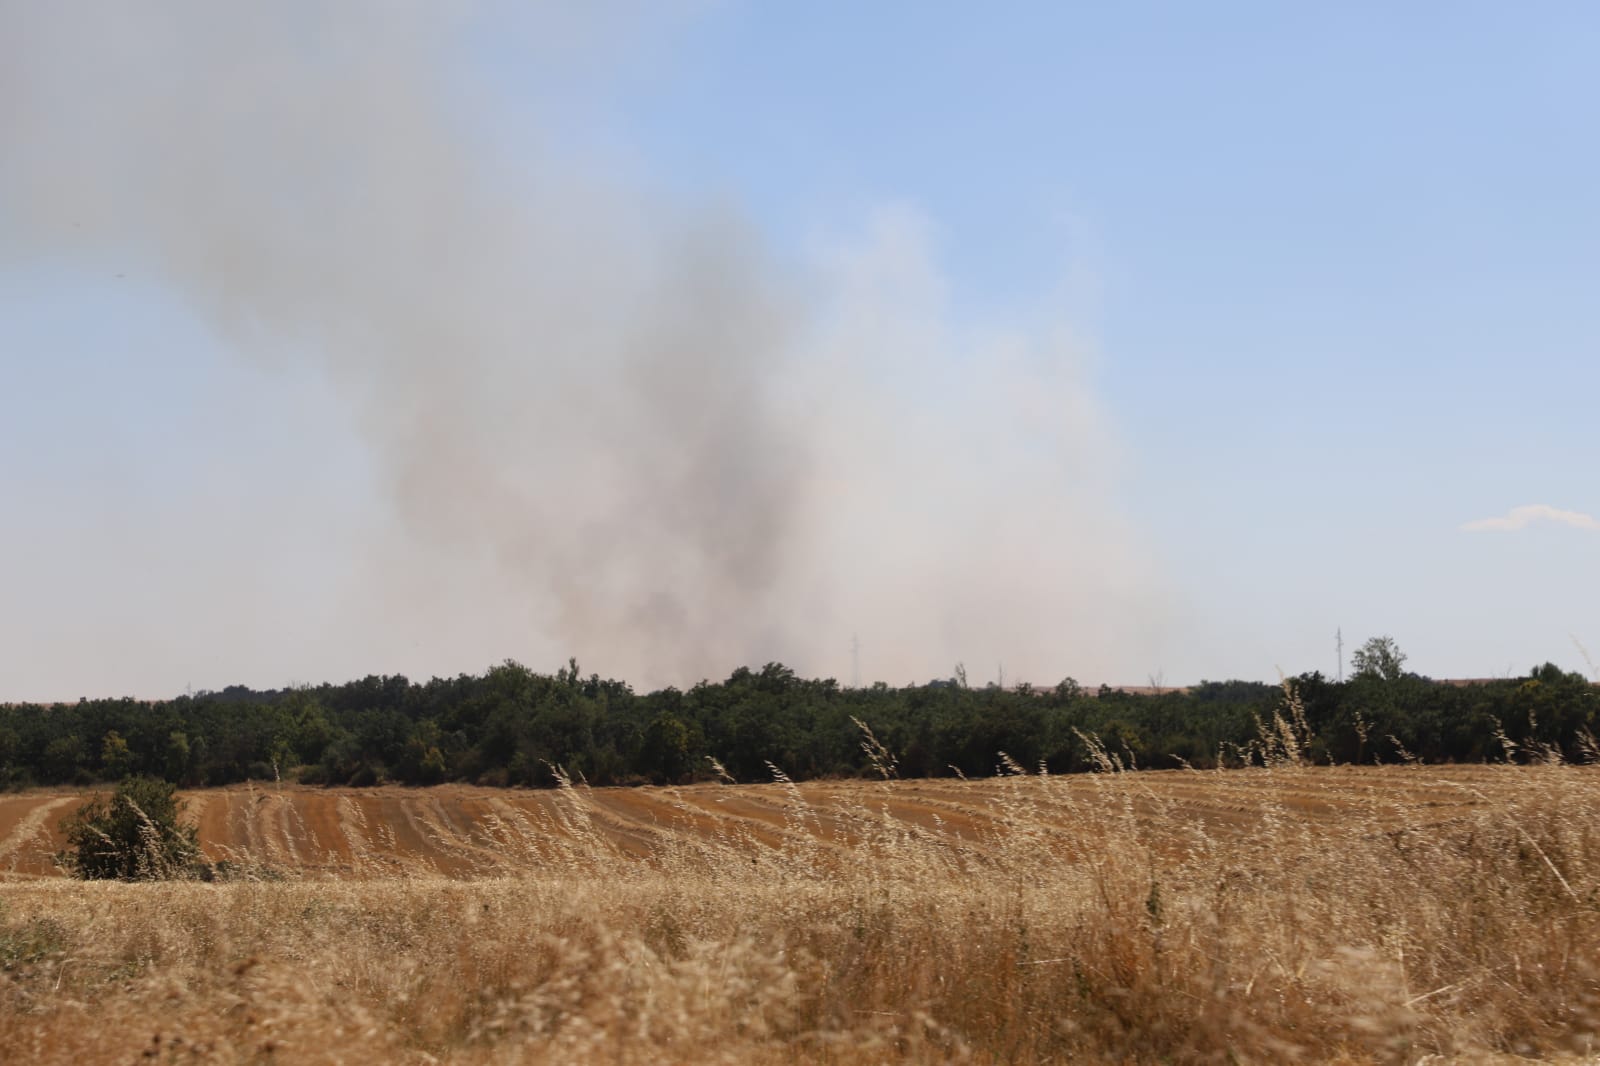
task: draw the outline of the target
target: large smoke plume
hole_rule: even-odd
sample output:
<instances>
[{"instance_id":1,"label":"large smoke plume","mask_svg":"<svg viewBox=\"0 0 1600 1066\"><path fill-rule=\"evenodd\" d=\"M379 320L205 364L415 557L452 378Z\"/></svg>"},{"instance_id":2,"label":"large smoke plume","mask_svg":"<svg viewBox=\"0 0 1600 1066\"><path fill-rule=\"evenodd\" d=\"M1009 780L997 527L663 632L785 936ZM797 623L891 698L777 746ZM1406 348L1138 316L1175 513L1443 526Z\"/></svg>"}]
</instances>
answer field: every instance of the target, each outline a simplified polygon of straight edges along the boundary
<instances>
[{"instance_id":1,"label":"large smoke plume","mask_svg":"<svg viewBox=\"0 0 1600 1066\"><path fill-rule=\"evenodd\" d=\"M650 686L724 675L734 665L780 659L807 673L847 677L851 634L861 634L863 674L898 681L947 673L956 661L1041 682L1141 670L1150 583L1107 492L1108 451L1072 332L1048 314L983 333L954 326L928 223L910 208L884 207L853 236L781 253L735 204L671 196L621 150L585 143L580 91L600 92L601 77L558 54L577 47L592 64L628 62L598 28L519 14L515 28L544 97L522 103L537 126L510 143L476 115L469 57L495 12L433 5L167 2L152 5L0 4L0 229L6 267L48 258L133 263L171 289L236 352L277 374L313 373L331 383L369 450L394 534L351 565L353 589L326 638L361 629L365 649L443 629L483 659L441 662L417 651L411 670L475 668L505 653L545 666L575 653L585 665Z\"/></svg>"}]
</instances>

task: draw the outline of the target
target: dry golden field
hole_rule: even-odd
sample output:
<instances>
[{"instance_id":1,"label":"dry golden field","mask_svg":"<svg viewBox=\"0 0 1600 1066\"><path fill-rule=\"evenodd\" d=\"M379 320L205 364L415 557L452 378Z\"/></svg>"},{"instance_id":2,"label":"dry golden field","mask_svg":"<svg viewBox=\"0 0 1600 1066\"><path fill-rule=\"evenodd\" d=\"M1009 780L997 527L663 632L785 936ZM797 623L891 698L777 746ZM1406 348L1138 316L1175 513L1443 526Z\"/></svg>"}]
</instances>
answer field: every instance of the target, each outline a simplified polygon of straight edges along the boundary
<instances>
[{"instance_id":1,"label":"dry golden field","mask_svg":"<svg viewBox=\"0 0 1600 1066\"><path fill-rule=\"evenodd\" d=\"M244 872L232 883L83 884L55 872L56 824L82 797L39 792L0 799L0 1062L878 1062L887 1061L1370 1062L1576 1060L1600 1048L1600 770L1569 766L1282 768L930 781L698 786L676 789L555 790L231 788L186 796L206 852Z\"/></svg>"}]
</instances>

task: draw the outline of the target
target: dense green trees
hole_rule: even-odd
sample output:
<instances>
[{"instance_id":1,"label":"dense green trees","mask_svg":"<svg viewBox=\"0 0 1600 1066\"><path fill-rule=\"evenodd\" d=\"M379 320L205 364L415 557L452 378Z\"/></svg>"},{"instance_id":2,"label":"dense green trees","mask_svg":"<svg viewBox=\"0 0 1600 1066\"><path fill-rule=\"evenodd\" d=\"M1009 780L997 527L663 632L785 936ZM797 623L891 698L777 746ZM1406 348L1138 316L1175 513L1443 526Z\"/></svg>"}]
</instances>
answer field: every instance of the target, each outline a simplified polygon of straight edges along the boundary
<instances>
[{"instance_id":1,"label":"dense green trees","mask_svg":"<svg viewBox=\"0 0 1600 1066\"><path fill-rule=\"evenodd\" d=\"M898 757L902 777L995 773L1002 752L1022 767L1060 773L1090 769L1095 759L1082 738L1098 737L1118 758L1141 767L1210 766L1243 758L1284 701L1281 687L1247 681L1213 682L1151 694L1083 690L1070 679L1048 689L971 688L955 680L918 686L845 689L832 680L806 680L780 664L737 669L725 680L637 695L623 682L582 675L574 661L548 676L511 661L477 675L415 683L399 676L373 676L345 684L263 692L237 687L149 704L128 700L0 706L0 786L92 782L143 773L183 786L217 785L246 779L344 783L471 781L490 785L548 786L553 764L595 784L681 781L708 774L713 756L740 780L764 780L772 763L794 778L870 773L854 718L865 722ZM1546 664L1523 678L1464 686L1433 682L1403 670L1404 656L1382 637L1362 647L1352 679L1341 684L1314 672L1292 679L1309 729L1305 753L1320 762L1583 758L1592 743L1598 694L1583 677Z\"/></svg>"}]
</instances>

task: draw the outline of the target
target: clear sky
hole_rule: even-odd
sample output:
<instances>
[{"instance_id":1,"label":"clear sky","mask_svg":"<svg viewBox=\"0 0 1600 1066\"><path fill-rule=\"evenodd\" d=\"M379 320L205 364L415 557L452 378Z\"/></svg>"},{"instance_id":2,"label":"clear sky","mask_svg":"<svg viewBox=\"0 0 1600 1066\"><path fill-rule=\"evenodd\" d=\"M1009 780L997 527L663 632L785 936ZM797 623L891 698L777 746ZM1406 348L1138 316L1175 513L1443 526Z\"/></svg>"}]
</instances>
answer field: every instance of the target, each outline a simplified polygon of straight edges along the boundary
<instances>
[{"instance_id":1,"label":"clear sky","mask_svg":"<svg viewBox=\"0 0 1600 1066\"><path fill-rule=\"evenodd\" d=\"M920 681L964 663L972 678L1174 683L1338 669L1334 639L1393 635L1421 673L1459 677L1519 673L1544 660L1587 671L1578 641L1600 654L1600 260L1600 10L1589 4L710 4L668 12L660 5L229 5L176 0L132 17L115 4L0 2L0 700L62 698L479 670L509 656L546 670L566 660L646 686L689 682L771 659L849 681L856 637L862 680Z\"/></svg>"}]
</instances>

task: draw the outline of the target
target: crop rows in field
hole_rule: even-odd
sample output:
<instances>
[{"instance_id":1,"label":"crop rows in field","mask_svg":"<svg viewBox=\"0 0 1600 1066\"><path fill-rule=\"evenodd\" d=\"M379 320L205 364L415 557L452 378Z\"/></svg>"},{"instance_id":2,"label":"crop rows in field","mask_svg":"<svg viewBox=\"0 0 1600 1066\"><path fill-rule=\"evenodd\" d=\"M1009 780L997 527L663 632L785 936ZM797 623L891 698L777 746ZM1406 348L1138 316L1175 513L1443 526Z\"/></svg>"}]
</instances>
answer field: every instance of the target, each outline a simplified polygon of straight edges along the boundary
<instances>
[{"instance_id":1,"label":"crop rows in field","mask_svg":"<svg viewBox=\"0 0 1600 1066\"><path fill-rule=\"evenodd\" d=\"M700 784L678 788L628 788L531 791L471 787L328 789L291 785L245 786L185 793L186 817L195 822L207 857L298 876L354 878L439 875L458 878L503 875L563 864L581 850L653 862L678 845L746 850L753 859L794 846L845 857L865 837L881 841L886 830L946 844L963 858L978 861L1021 825L1041 834L1051 847L1072 848L1070 828L1104 805L1161 827L1161 847L1185 846L1174 826L1195 825L1213 838L1246 837L1269 822L1320 828L1445 823L1482 804L1514 802L1523 779L1513 766L1306 768L1041 777L744 785ZM0 795L0 877L13 880L60 876L52 857L63 845L58 822L89 794L57 791Z\"/></svg>"}]
</instances>

